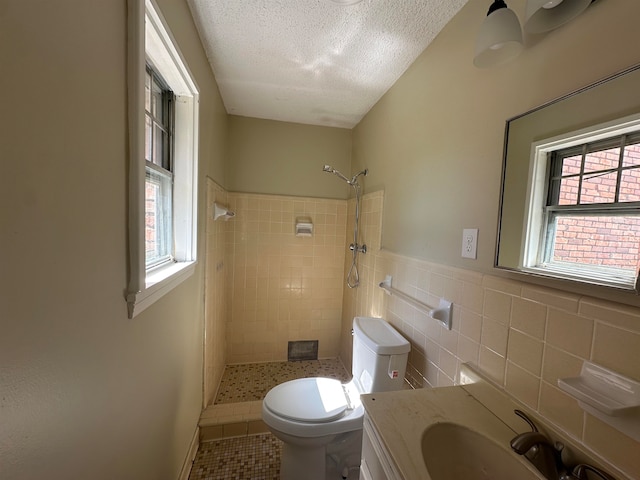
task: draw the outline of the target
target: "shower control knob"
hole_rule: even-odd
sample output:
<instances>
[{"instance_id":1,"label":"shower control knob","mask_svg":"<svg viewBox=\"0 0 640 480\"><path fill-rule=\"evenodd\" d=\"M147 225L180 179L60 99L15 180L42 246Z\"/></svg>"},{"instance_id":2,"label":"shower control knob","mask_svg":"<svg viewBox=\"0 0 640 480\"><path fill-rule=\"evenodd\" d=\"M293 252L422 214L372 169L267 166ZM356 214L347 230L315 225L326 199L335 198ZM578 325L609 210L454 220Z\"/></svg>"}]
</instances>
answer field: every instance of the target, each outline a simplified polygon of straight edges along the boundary
<instances>
[{"instance_id":1,"label":"shower control knob","mask_svg":"<svg viewBox=\"0 0 640 480\"><path fill-rule=\"evenodd\" d=\"M355 251L359 253L363 253L363 254L367 252L367 248L366 245L360 245L356 243L351 243L349 246L349 250L351 251Z\"/></svg>"}]
</instances>

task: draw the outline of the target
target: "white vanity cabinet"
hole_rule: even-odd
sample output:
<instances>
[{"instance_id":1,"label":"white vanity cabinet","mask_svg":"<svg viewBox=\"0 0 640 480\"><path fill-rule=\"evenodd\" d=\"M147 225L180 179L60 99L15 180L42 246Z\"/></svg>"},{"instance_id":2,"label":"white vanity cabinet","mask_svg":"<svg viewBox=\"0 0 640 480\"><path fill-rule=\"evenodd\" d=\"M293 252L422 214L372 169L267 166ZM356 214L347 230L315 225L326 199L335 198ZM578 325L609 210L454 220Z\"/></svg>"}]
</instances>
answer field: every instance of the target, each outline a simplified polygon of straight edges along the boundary
<instances>
[{"instance_id":1,"label":"white vanity cabinet","mask_svg":"<svg viewBox=\"0 0 640 480\"><path fill-rule=\"evenodd\" d=\"M362 454L360 472L360 480L402 480L402 478L390 457L368 415L365 413L363 425L363 437Z\"/></svg>"}]
</instances>

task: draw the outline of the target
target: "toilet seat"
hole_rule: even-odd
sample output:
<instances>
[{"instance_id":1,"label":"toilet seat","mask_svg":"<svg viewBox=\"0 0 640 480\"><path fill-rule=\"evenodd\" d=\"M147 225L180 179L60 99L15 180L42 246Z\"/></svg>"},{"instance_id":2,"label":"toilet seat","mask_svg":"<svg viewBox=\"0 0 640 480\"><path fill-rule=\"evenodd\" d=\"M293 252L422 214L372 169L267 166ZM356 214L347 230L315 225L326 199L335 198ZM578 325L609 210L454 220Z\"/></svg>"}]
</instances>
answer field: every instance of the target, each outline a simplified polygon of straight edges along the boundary
<instances>
[{"instance_id":1,"label":"toilet seat","mask_svg":"<svg viewBox=\"0 0 640 480\"><path fill-rule=\"evenodd\" d=\"M361 430L364 416L364 409L359 397L359 390L353 381L343 385L339 380L317 377L312 378L291 380L275 387L267 393L263 401L262 410L263 421L272 429L290 435L302 438L314 438Z\"/></svg>"},{"instance_id":2,"label":"toilet seat","mask_svg":"<svg viewBox=\"0 0 640 480\"><path fill-rule=\"evenodd\" d=\"M316 423L330 422L342 416L349 407L350 403L343 386L339 380L326 378L304 378L278 385L268 392L264 400L265 405L275 414L281 417L297 421Z\"/></svg>"}]
</instances>

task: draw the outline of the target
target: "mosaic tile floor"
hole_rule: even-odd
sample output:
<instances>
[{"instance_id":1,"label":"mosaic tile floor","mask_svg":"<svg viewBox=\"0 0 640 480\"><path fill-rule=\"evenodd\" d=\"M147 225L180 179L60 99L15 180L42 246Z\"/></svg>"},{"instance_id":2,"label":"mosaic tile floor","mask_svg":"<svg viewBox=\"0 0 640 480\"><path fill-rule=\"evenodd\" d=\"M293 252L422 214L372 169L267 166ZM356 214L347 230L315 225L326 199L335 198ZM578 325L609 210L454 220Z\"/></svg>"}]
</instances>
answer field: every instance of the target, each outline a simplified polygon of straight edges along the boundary
<instances>
[{"instance_id":1,"label":"mosaic tile floor","mask_svg":"<svg viewBox=\"0 0 640 480\"><path fill-rule=\"evenodd\" d=\"M241 480L279 480L279 468L282 443L270 433L263 434L220 440L201 444L192 467L189 480L228 480L232 479Z\"/></svg>"},{"instance_id":2,"label":"mosaic tile floor","mask_svg":"<svg viewBox=\"0 0 640 480\"><path fill-rule=\"evenodd\" d=\"M324 359L320 360L291 362L276 362L234 365L229 365L225 368L214 404L246 402L263 399L267 392L276 385L293 379L320 376L338 379L345 382L351 378L339 359Z\"/></svg>"},{"instance_id":3,"label":"mosaic tile floor","mask_svg":"<svg viewBox=\"0 0 640 480\"><path fill-rule=\"evenodd\" d=\"M270 433L258 434L205 442L201 442L192 467L189 480L278 480L282 442ZM292 362L275 362L226 366L214 405L226 404L224 408L237 408L233 404L262 400L268 391L275 386L289 380L319 376L335 378L347 383L351 377L338 359L325 359L321 360Z\"/></svg>"}]
</instances>

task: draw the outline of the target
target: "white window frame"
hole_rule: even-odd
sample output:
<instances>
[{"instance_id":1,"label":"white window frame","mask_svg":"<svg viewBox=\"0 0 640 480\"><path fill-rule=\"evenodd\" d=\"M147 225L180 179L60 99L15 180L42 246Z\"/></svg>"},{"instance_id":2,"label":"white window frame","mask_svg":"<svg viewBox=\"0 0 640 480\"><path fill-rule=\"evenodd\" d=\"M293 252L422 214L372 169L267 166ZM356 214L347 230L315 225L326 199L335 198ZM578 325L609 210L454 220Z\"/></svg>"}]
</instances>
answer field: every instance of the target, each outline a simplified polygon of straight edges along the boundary
<instances>
[{"instance_id":1,"label":"white window frame","mask_svg":"<svg viewBox=\"0 0 640 480\"><path fill-rule=\"evenodd\" d=\"M159 9L153 0L128 0L128 99L129 145L129 280L126 295L129 319L134 317L192 275L195 270L197 259L198 136L199 90L181 54ZM173 189L174 221L174 262L159 268L147 270L145 265L144 222L145 179L144 94L145 66L148 57L175 94L174 183Z\"/></svg>"},{"instance_id":2,"label":"white window frame","mask_svg":"<svg viewBox=\"0 0 640 480\"><path fill-rule=\"evenodd\" d=\"M546 225L544 211L547 189L547 172L550 152L629 133L640 129L640 114L635 114L623 118L585 128L533 143L531 149L531 157L525 209L525 222L523 228L523 241L520 259L520 269L527 272L571 280L577 280L593 284L609 286L629 290L638 291L638 277L630 278L622 278L615 275L602 275L603 271L595 272L590 272L588 268L582 267L567 269L540 266L540 252Z\"/></svg>"}]
</instances>

